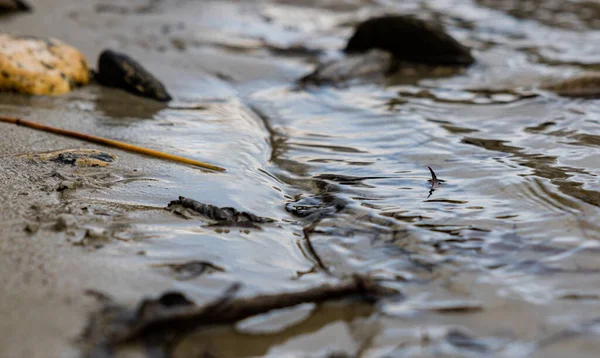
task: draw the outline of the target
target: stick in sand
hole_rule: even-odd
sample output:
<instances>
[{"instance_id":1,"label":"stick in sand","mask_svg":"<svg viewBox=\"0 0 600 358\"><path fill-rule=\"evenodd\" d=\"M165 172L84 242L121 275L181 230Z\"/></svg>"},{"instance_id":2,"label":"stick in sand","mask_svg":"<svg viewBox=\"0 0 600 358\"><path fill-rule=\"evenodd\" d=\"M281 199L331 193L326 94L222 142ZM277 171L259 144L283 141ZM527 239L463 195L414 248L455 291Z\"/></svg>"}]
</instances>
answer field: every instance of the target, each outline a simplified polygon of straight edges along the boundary
<instances>
[{"instance_id":1,"label":"stick in sand","mask_svg":"<svg viewBox=\"0 0 600 358\"><path fill-rule=\"evenodd\" d=\"M193 165L208 169L222 172L226 170L224 168L187 158L158 151L138 146L133 145L118 141L96 136L86 134L43 125L17 118L0 116L0 122L4 122L27 127L38 130L57 134L113 147L132 152L139 153L158 158L184 163Z\"/></svg>"}]
</instances>

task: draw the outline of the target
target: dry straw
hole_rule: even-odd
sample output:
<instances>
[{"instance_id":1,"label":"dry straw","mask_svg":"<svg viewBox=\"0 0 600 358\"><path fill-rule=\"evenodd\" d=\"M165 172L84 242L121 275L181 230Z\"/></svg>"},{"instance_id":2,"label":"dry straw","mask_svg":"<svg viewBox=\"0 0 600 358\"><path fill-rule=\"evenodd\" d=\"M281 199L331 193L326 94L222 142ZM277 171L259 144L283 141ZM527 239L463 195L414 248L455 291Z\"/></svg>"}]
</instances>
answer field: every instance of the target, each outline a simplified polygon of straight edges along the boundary
<instances>
[{"instance_id":1,"label":"dry straw","mask_svg":"<svg viewBox=\"0 0 600 358\"><path fill-rule=\"evenodd\" d=\"M207 169L223 172L227 169L199 161L175 155L118 141L91 135L62 129L48 126L17 118L0 116L0 122L10 123L16 125L23 126L42 131L53 133L86 141L109 146L132 152L139 153L154 157L193 165Z\"/></svg>"}]
</instances>

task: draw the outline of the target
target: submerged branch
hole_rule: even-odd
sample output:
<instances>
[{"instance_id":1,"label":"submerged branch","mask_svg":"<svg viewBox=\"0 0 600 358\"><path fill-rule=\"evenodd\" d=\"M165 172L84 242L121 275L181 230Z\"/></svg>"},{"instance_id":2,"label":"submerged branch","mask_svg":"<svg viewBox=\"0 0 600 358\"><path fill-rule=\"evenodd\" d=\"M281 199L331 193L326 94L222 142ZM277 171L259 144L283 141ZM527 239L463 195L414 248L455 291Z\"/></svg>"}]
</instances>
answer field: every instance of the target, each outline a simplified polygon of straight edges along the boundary
<instances>
[{"instance_id":1,"label":"submerged branch","mask_svg":"<svg viewBox=\"0 0 600 358\"><path fill-rule=\"evenodd\" d=\"M303 236L308 252L316 262L317 266L323 271L328 274L331 275L329 268L325 265L323 261L315 249L310 238L310 236L314 231L316 227L320 221L320 218L308 226L303 228Z\"/></svg>"},{"instance_id":2,"label":"submerged branch","mask_svg":"<svg viewBox=\"0 0 600 358\"><path fill-rule=\"evenodd\" d=\"M180 293L167 293L157 299L149 299L142 302L136 311L118 306L107 307L93 316L82 338L84 343L88 345L87 356L102 356L102 352L110 351L124 344L160 337L165 341L175 339L198 328L219 325L231 324L252 316L305 303L320 303L330 300L338 300L357 296L368 300L398 294L395 290L381 286L371 279L355 275L352 279L335 284L326 284L302 291L263 295L245 298L234 297L240 288L239 284L233 285L219 298L203 306L197 306Z\"/></svg>"}]
</instances>

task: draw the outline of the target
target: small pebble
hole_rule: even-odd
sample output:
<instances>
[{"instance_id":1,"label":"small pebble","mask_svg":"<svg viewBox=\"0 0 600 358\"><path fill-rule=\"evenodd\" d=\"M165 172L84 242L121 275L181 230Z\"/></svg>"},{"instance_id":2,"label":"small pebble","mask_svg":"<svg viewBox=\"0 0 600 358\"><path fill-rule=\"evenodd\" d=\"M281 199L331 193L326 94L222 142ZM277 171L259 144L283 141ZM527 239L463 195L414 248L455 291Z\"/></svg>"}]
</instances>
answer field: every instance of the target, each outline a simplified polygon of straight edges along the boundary
<instances>
[{"instance_id":1,"label":"small pebble","mask_svg":"<svg viewBox=\"0 0 600 358\"><path fill-rule=\"evenodd\" d=\"M105 86L119 88L136 95L153 99L163 102L170 101L172 98L163 84L134 59L125 54L110 50L104 50L100 56L98 62L98 73L96 77L99 83Z\"/></svg>"}]
</instances>

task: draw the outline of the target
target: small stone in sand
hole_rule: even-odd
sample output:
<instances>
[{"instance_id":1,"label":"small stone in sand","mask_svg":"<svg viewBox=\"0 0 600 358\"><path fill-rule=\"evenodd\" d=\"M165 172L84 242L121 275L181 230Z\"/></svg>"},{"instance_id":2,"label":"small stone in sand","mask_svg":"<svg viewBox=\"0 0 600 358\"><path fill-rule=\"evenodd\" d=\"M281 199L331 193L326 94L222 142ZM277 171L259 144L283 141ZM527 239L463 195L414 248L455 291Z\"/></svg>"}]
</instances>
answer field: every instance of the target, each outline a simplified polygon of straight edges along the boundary
<instances>
[{"instance_id":1,"label":"small stone in sand","mask_svg":"<svg viewBox=\"0 0 600 358\"><path fill-rule=\"evenodd\" d=\"M162 83L157 79L140 64L132 58L125 54L110 50L104 50L100 56L98 62L98 73L96 78L100 84L109 87L114 87L119 88L136 95L153 99L163 102L170 101L172 98Z\"/></svg>"}]
</instances>

